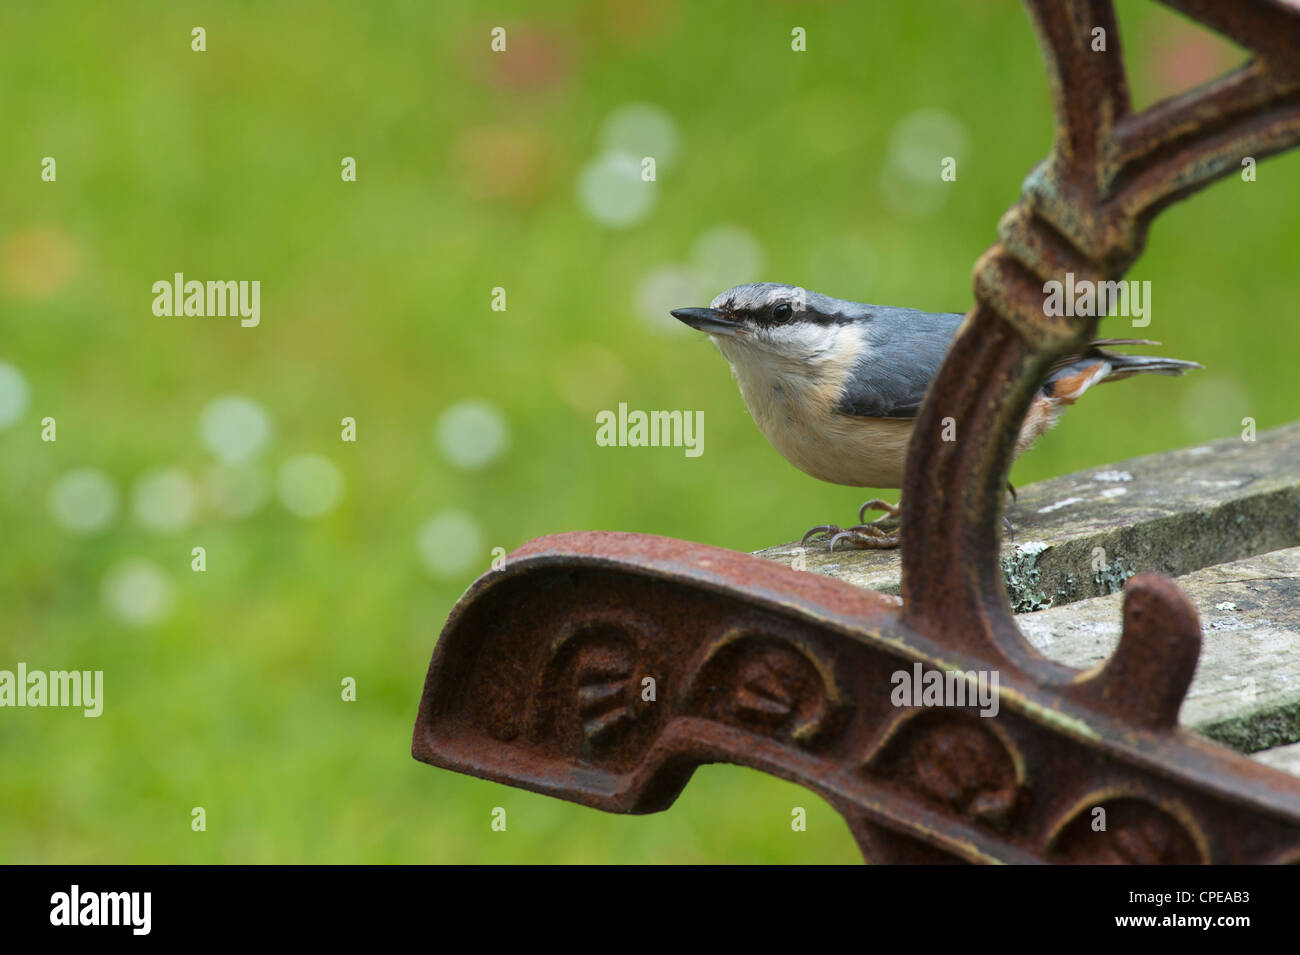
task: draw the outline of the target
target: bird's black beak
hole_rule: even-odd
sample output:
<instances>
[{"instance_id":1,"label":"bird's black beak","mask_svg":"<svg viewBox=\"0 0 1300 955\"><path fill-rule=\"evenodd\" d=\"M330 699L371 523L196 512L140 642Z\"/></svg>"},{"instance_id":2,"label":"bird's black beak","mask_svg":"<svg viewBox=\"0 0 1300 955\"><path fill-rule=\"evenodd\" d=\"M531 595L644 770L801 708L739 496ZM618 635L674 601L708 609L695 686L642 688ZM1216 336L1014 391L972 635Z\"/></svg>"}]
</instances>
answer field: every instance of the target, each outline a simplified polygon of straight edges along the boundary
<instances>
[{"instance_id":1,"label":"bird's black beak","mask_svg":"<svg viewBox=\"0 0 1300 955\"><path fill-rule=\"evenodd\" d=\"M738 323L726 318L720 310L712 308L681 308L672 310L670 314L684 323L695 329L711 334L735 335Z\"/></svg>"}]
</instances>

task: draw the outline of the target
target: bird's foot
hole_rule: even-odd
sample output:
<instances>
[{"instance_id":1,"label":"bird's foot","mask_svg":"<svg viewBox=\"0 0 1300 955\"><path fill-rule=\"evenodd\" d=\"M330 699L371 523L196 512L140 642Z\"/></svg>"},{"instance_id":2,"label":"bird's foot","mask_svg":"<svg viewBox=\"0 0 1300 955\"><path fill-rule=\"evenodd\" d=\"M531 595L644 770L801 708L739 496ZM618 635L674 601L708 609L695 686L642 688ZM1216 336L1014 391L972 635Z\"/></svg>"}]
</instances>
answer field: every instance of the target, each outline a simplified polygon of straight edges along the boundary
<instances>
[{"instance_id":1,"label":"bird's foot","mask_svg":"<svg viewBox=\"0 0 1300 955\"><path fill-rule=\"evenodd\" d=\"M881 526L887 521L898 518L901 512L899 505L892 505L880 499L873 499L864 503L858 510L859 525L844 529L832 524L819 525L809 530L802 539L801 543L806 543L813 537L822 533L828 541L832 552L838 542L855 549L893 549L900 546L901 539L897 527ZM886 512L874 521L865 523L865 513L869 508Z\"/></svg>"},{"instance_id":2,"label":"bird's foot","mask_svg":"<svg viewBox=\"0 0 1300 955\"><path fill-rule=\"evenodd\" d=\"M861 524L844 530L836 525L820 525L809 530L802 539L801 543L807 543L812 537L823 533L829 542L829 548L832 553L837 543L842 543L854 549L893 549L900 546L901 540L897 530L890 531L873 522Z\"/></svg>"}]
</instances>

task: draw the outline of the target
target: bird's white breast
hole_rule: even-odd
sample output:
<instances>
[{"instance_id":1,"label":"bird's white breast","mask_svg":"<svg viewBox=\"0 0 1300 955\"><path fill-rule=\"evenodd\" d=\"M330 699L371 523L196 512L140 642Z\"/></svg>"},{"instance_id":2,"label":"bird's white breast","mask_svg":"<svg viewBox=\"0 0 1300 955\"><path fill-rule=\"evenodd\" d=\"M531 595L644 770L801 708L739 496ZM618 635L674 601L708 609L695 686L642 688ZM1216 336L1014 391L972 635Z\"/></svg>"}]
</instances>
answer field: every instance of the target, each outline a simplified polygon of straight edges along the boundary
<instances>
[{"instance_id":1,"label":"bird's white breast","mask_svg":"<svg viewBox=\"0 0 1300 955\"><path fill-rule=\"evenodd\" d=\"M836 411L845 383L866 346L852 325L790 327L779 351L721 336L713 339L730 364L749 413L773 446L796 467L821 480L844 485L887 488L901 486L904 459L912 428L911 420L859 418Z\"/></svg>"}]
</instances>

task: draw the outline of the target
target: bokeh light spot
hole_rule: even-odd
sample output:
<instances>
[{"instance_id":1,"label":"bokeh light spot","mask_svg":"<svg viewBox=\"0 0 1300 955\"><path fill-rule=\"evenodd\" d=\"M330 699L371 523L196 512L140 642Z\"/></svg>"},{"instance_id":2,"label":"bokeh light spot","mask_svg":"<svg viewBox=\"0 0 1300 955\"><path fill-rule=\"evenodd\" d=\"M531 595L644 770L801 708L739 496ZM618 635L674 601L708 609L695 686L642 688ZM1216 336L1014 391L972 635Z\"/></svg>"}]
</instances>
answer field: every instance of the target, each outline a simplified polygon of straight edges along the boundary
<instances>
[{"instance_id":1,"label":"bokeh light spot","mask_svg":"<svg viewBox=\"0 0 1300 955\"><path fill-rule=\"evenodd\" d=\"M462 573L484 560L484 536L478 524L469 513L459 510L448 510L440 513L422 525L417 536L417 548L421 559L426 568L436 576L449 577Z\"/></svg>"},{"instance_id":2,"label":"bokeh light spot","mask_svg":"<svg viewBox=\"0 0 1300 955\"><path fill-rule=\"evenodd\" d=\"M292 458L281 467L278 478L278 493L282 504L292 513L299 517L308 518L322 516L335 508L341 498L343 489L343 477L337 466L324 457L308 454Z\"/></svg>"},{"instance_id":3,"label":"bokeh light spot","mask_svg":"<svg viewBox=\"0 0 1300 955\"><path fill-rule=\"evenodd\" d=\"M161 621L170 611L174 602L172 582L156 564L142 559L131 559L115 565L105 576L101 591L102 600L107 610L120 620L131 625L142 626Z\"/></svg>"},{"instance_id":4,"label":"bokeh light spot","mask_svg":"<svg viewBox=\"0 0 1300 955\"><path fill-rule=\"evenodd\" d=\"M639 160L649 156L655 159L657 169L669 168L677 158L679 141L677 125L670 115L659 107L646 103L630 103L620 107L610 114L603 125L600 137L601 151L627 154Z\"/></svg>"},{"instance_id":5,"label":"bokeh light spot","mask_svg":"<svg viewBox=\"0 0 1300 955\"><path fill-rule=\"evenodd\" d=\"M703 282L713 290L709 300L717 293L740 284L762 280L763 250L757 238L747 230L735 225L719 225L705 232L693 244L691 256L692 264Z\"/></svg>"},{"instance_id":6,"label":"bokeh light spot","mask_svg":"<svg viewBox=\"0 0 1300 955\"><path fill-rule=\"evenodd\" d=\"M652 329L666 334L687 335L693 331L669 313L672 309L686 307L702 307L708 304L720 289L711 289L695 270L677 265L664 265L653 270L642 279L635 291L638 315Z\"/></svg>"},{"instance_id":7,"label":"bokeh light spot","mask_svg":"<svg viewBox=\"0 0 1300 955\"><path fill-rule=\"evenodd\" d=\"M902 118L895 127L891 136L888 159L882 173L881 187L885 204L897 214L918 218L937 212L945 203L953 187L961 180L970 151L970 137L963 122L943 110L928 108L915 111ZM948 182L941 178L943 160L950 157L956 160L956 182Z\"/></svg>"},{"instance_id":8,"label":"bokeh light spot","mask_svg":"<svg viewBox=\"0 0 1300 955\"><path fill-rule=\"evenodd\" d=\"M509 445L509 430L504 417L492 404L480 399L471 399L456 404L445 410L438 420L435 431L436 443L447 460L456 467L466 470L476 470L490 465L505 453Z\"/></svg>"},{"instance_id":9,"label":"bokeh light spot","mask_svg":"<svg viewBox=\"0 0 1300 955\"><path fill-rule=\"evenodd\" d=\"M136 481L132 493L132 508L136 520L147 529L162 533L174 532L186 528L193 520L195 509L195 492L189 477L180 469L163 469L145 474Z\"/></svg>"},{"instance_id":10,"label":"bokeh light spot","mask_svg":"<svg viewBox=\"0 0 1300 955\"><path fill-rule=\"evenodd\" d=\"M66 530L80 534L94 533L106 527L116 516L119 506L119 493L112 481L101 471L89 468L70 471L57 480L51 489L50 506L55 521Z\"/></svg>"},{"instance_id":11,"label":"bokeh light spot","mask_svg":"<svg viewBox=\"0 0 1300 955\"><path fill-rule=\"evenodd\" d=\"M15 424L26 410L29 399L29 389L25 378L17 368L7 363L0 363L0 428L5 428Z\"/></svg>"},{"instance_id":12,"label":"bokeh light spot","mask_svg":"<svg viewBox=\"0 0 1300 955\"><path fill-rule=\"evenodd\" d=\"M641 222L648 214L656 198L656 183L643 181L641 173L641 159L625 152L614 151L604 153L584 167L578 179L577 192L580 205L589 216L600 224L613 228L626 228Z\"/></svg>"},{"instance_id":13,"label":"bokeh light spot","mask_svg":"<svg viewBox=\"0 0 1300 955\"><path fill-rule=\"evenodd\" d=\"M222 461L231 463L243 461L253 456L268 442L271 432L270 418L260 404L241 396L226 396L213 401L206 406L200 416L200 431L203 444Z\"/></svg>"}]
</instances>

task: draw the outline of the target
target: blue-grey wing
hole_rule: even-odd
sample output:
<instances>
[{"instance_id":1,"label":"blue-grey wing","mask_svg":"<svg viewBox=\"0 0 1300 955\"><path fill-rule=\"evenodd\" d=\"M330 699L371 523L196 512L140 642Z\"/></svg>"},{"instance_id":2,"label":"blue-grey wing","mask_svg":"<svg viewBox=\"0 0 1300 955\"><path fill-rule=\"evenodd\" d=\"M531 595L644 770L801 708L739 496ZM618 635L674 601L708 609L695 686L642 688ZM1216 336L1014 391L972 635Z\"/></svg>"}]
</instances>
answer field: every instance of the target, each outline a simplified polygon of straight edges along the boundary
<instances>
[{"instance_id":1,"label":"blue-grey wing","mask_svg":"<svg viewBox=\"0 0 1300 955\"><path fill-rule=\"evenodd\" d=\"M880 418L908 418L917 416L930 383L934 378L964 316L956 313L931 313L905 308L866 306L870 316L859 325L864 337L864 346L838 404L838 410L845 415Z\"/></svg>"}]
</instances>

